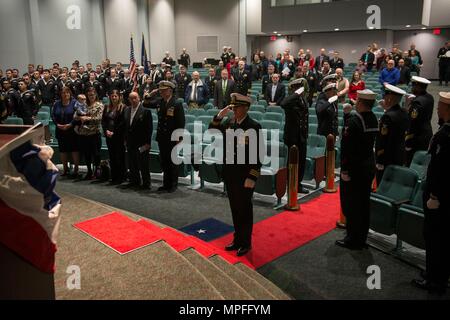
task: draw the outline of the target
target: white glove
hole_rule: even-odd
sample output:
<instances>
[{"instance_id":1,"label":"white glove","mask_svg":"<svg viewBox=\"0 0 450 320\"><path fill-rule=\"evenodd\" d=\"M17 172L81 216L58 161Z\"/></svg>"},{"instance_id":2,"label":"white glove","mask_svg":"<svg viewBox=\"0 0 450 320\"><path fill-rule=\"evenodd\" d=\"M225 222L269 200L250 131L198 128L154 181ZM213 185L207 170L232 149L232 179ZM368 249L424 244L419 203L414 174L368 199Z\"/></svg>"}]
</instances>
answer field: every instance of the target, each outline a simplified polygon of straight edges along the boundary
<instances>
[{"instance_id":1,"label":"white glove","mask_svg":"<svg viewBox=\"0 0 450 320\"><path fill-rule=\"evenodd\" d=\"M377 171L378 170L380 171L384 170L384 165L378 164L376 164Z\"/></svg>"},{"instance_id":2,"label":"white glove","mask_svg":"<svg viewBox=\"0 0 450 320\"><path fill-rule=\"evenodd\" d=\"M294 92L299 95L303 94L304 90L305 90L304 87L299 88L297 91Z\"/></svg>"},{"instance_id":3,"label":"white glove","mask_svg":"<svg viewBox=\"0 0 450 320\"><path fill-rule=\"evenodd\" d=\"M405 147L407 148L404 149L408 152L412 150L412 148Z\"/></svg>"},{"instance_id":4,"label":"white glove","mask_svg":"<svg viewBox=\"0 0 450 320\"><path fill-rule=\"evenodd\" d=\"M352 105L348 103L347 103L343 105L343 110L345 114L347 114L351 113L351 112L353 109Z\"/></svg>"},{"instance_id":5,"label":"white glove","mask_svg":"<svg viewBox=\"0 0 450 320\"><path fill-rule=\"evenodd\" d=\"M435 199L431 199L431 197L427 202L427 208L431 210L435 210L439 209L440 205L440 204L439 200Z\"/></svg>"},{"instance_id":6,"label":"white glove","mask_svg":"<svg viewBox=\"0 0 450 320\"><path fill-rule=\"evenodd\" d=\"M351 181L351 177L349 176L347 172L342 172L341 175L341 179L346 182L347 182Z\"/></svg>"},{"instance_id":7,"label":"white glove","mask_svg":"<svg viewBox=\"0 0 450 320\"><path fill-rule=\"evenodd\" d=\"M327 101L330 103L330 104L336 102L338 100L338 96L337 95L332 97Z\"/></svg>"}]
</instances>

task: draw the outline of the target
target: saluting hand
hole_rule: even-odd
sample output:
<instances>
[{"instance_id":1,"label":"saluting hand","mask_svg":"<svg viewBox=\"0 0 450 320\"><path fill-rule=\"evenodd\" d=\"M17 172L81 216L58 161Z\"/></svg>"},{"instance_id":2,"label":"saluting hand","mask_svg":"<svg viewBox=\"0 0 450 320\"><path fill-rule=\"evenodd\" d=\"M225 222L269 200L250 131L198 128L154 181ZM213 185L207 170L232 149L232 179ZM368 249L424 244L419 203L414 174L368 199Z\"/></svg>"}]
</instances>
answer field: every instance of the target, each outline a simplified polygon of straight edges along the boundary
<instances>
[{"instance_id":1,"label":"saluting hand","mask_svg":"<svg viewBox=\"0 0 450 320\"><path fill-rule=\"evenodd\" d=\"M248 189L254 189L255 187L255 181L251 179L246 179L244 185L245 188Z\"/></svg>"},{"instance_id":2,"label":"saluting hand","mask_svg":"<svg viewBox=\"0 0 450 320\"><path fill-rule=\"evenodd\" d=\"M230 105L226 107L221 110L217 116L218 119L223 119L230 111L231 113L231 105Z\"/></svg>"}]
</instances>

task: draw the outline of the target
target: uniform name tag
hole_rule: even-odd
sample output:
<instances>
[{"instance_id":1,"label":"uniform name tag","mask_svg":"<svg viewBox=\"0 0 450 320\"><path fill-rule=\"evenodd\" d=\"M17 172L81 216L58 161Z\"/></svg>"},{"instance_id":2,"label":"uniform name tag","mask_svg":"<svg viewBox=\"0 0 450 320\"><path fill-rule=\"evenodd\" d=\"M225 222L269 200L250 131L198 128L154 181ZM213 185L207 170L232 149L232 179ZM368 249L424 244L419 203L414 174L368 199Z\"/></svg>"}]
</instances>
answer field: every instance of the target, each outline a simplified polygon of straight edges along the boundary
<instances>
[{"instance_id":1,"label":"uniform name tag","mask_svg":"<svg viewBox=\"0 0 450 320\"><path fill-rule=\"evenodd\" d=\"M172 107L173 108L169 108L167 111L167 116L172 117L174 116L174 108Z\"/></svg>"}]
</instances>

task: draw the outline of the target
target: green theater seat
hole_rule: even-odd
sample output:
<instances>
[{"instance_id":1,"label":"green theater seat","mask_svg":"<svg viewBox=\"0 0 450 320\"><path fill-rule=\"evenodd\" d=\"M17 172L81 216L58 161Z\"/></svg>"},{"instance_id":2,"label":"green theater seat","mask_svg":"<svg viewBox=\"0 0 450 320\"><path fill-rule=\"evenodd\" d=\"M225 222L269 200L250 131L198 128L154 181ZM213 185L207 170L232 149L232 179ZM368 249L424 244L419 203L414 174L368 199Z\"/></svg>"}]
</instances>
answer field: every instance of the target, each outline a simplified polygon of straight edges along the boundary
<instances>
[{"instance_id":1,"label":"green theater seat","mask_svg":"<svg viewBox=\"0 0 450 320\"><path fill-rule=\"evenodd\" d=\"M417 151L414 155L413 159L411 163L410 168L417 172L418 176L419 176L419 180L424 180L426 177L428 166L431 159L431 156L425 151Z\"/></svg>"},{"instance_id":2,"label":"green theater seat","mask_svg":"<svg viewBox=\"0 0 450 320\"><path fill-rule=\"evenodd\" d=\"M279 113L273 112L266 112L264 115L264 120L268 120L277 122L281 124L283 121L283 115ZM270 111L270 108L269 109Z\"/></svg>"},{"instance_id":3,"label":"green theater seat","mask_svg":"<svg viewBox=\"0 0 450 320\"><path fill-rule=\"evenodd\" d=\"M318 188L321 181L323 181L325 174L325 158L326 142L326 138L323 136L315 134L309 134L308 138L307 151L307 155L305 167L305 173L304 180L315 180L316 184L316 188Z\"/></svg>"},{"instance_id":4,"label":"green theater seat","mask_svg":"<svg viewBox=\"0 0 450 320\"><path fill-rule=\"evenodd\" d=\"M425 243L423 233L424 223L423 200L423 195L425 182L421 182L417 184L413 201L409 204L405 204L400 207L398 211L397 238L401 241L403 241L418 248L425 249Z\"/></svg>"},{"instance_id":5,"label":"green theater seat","mask_svg":"<svg viewBox=\"0 0 450 320\"><path fill-rule=\"evenodd\" d=\"M370 200L371 217L370 220L370 228L375 231L390 236L396 232L396 228L398 212L398 208L403 204L409 203L412 199L418 180L418 174L413 170L408 168L397 166L388 166L385 171L381 182L376 193L372 193Z\"/></svg>"},{"instance_id":6,"label":"green theater seat","mask_svg":"<svg viewBox=\"0 0 450 320\"><path fill-rule=\"evenodd\" d=\"M3 124L10 125L23 125L23 119L21 118L13 117L9 117L3 121Z\"/></svg>"},{"instance_id":7,"label":"green theater seat","mask_svg":"<svg viewBox=\"0 0 450 320\"><path fill-rule=\"evenodd\" d=\"M263 116L264 114L260 112L256 111L249 111L248 114L252 119L257 121L259 122L263 120Z\"/></svg>"}]
</instances>

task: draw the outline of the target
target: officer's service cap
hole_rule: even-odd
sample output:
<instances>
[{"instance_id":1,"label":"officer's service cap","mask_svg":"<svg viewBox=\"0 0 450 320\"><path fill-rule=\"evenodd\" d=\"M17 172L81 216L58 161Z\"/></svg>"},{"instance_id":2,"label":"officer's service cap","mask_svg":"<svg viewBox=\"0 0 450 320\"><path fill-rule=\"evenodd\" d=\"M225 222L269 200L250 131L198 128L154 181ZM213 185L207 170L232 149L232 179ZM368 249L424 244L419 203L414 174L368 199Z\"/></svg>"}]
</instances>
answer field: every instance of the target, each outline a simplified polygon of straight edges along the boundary
<instances>
[{"instance_id":1,"label":"officer's service cap","mask_svg":"<svg viewBox=\"0 0 450 320\"><path fill-rule=\"evenodd\" d=\"M446 103L444 104L450 105L450 92L440 92L439 95L440 97L439 102Z\"/></svg>"},{"instance_id":2,"label":"officer's service cap","mask_svg":"<svg viewBox=\"0 0 450 320\"><path fill-rule=\"evenodd\" d=\"M169 81L162 81L160 82L159 83L159 90L171 89L175 89L175 84Z\"/></svg>"},{"instance_id":3,"label":"officer's service cap","mask_svg":"<svg viewBox=\"0 0 450 320\"><path fill-rule=\"evenodd\" d=\"M406 95L406 91L405 91L398 87L390 84L386 84L385 87L385 93L387 94L391 93L392 94L399 95L403 96Z\"/></svg>"},{"instance_id":4,"label":"officer's service cap","mask_svg":"<svg viewBox=\"0 0 450 320\"><path fill-rule=\"evenodd\" d=\"M372 91L368 89L364 89L366 90L357 91L357 96L359 99L370 100L376 100L377 94Z\"/></svg>"},{"instance_id":5,"label":"officer's service cap","mask_svg":"<svg viewBox=\"0 0 450 320\"><path fill-rule=\"evenodd\" d=\"M335 83L331 83L329 84L323 88L324 93L325 92L332 89L336 89L336 85Z\"/></svg>"},{"instance_id":6,"label":"officer's service cap","mask_svg":"<svg viewBox=\"0 0 450 320\"><path fill-rule=\"evenodd\" d=\"M157 66L157 64L155 63L151 63L152 68L153 67Z\"/></svg>"},{"instance_id":7,"label":"officer's service cap","mask_svg":"<svg viewBox=\"0 0 450 320\"><path fill-rule=\"evenodd\" d=\"M288 86L291 88L292 87L301 85L299 86L301 86L305 83L303 82L307 80L303 78L299 78L299 79L292 80L289 84Z\"/></svg>"},{"instance_id":8,"label":"officer's service cap","mask_svg":"<svg viewBox=\"0 0 450 320\"><path fill-rule=\"evenodd\" d=\"M252 101L250 97L242 95L237 93L233 93L232 95L231 93L231 104L235 106L235 107L240 106L246 107L250 107Z\"/></svg>"},{"instance_id":9,"label":"officer's service cap","mask_svg":"<svg viewBox=\"0 0 450 320\"><path fill-rule=\"evenodd\" d=\"M329 75L324 77L321 82L322 83L333 81L336 81L337 77L337 74L331 74Z\"/></svg>"},{"instance_id":10,"label":"officer's service cap","mask_svg":"<svg viewBox=\"0 0 450 320\"><path fill-rule=\"evenodd\" d=\"M413 76L411 80L413 82L419 83L427 85L431 84L431 80L430 82L428 79L421 77L417 76Z\"/></svg>"}]
</instances>

